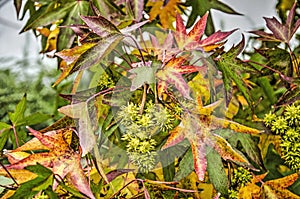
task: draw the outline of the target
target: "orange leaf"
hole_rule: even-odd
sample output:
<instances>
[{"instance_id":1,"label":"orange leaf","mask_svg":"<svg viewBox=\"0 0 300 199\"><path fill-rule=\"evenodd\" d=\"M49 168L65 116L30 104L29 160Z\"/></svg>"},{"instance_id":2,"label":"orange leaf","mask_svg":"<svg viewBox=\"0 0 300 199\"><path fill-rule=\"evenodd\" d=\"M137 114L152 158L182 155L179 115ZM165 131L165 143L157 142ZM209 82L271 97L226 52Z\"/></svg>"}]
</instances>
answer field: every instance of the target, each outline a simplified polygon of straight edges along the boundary
<instances>
[{"instance_id":1,"label":"orange leaf","mask_svg":"<svg viewBox=\"0 0 300 199\"><path fill-rule=\"evenodd\" d=\"M178 6L179 6L180 0L169 0L165 6L164 3L166 1L160 0L158 0L154 2L152 1L148 1L146 6L151 7L152 7L149 13L150 17L150 20L154 20L158 15L160 20L160 21L164 29L165 28L171 28L173 27L172 23L175 21L175 17L177 12L179 13L181 12Z\"/></svg>"},{"instance_id":2,"label":"orange leaf","mask_svg":"<svg viewBox=\"0 0 300 199\"><path fill-rule=\"evenodd\" d=\"M38 163L52 170L54 174L58 175L62 178L68 176L67 180L77 188L81 192L89 197L93 199L95 198L92 193L90 187L83 170L81 164L81 151L75 151L69 146L64 137L65 132L67 133L73 131L70 129L62 129L54 132L50 132L43 134L38 131L32 129L27 127L32 134L37 138L40 143L36 141L29 141L29 143L33 143L37 145L32 147L37 150L37 146L41 146L41 148L48 148L49 152L36 153L28 155L28 156L10 165L5 167L10 171L14 171L17 169L21 170L30 165L35 165ZM22 149L21 147L11 154L20 153L21 150L29 148L28 144L24 144ZM57 185L57 182L55 180L53 187L54 189ZM46 145L42 147L40 144Z\"/></svg>"},{"instance_id":3,"label":"orange leaf","mask_svg":"<svg viewBox=\"0 0 300 199\"><path fill-rule=\"evenodd\" d=\"M175 145L183 141L185 137L185 136L182 132L180 128L182 127L178 126L170 132L170 135L167 140L165 144L162 146L161 150L163 150L170 147Z\"/></svg>"}]
</instances>

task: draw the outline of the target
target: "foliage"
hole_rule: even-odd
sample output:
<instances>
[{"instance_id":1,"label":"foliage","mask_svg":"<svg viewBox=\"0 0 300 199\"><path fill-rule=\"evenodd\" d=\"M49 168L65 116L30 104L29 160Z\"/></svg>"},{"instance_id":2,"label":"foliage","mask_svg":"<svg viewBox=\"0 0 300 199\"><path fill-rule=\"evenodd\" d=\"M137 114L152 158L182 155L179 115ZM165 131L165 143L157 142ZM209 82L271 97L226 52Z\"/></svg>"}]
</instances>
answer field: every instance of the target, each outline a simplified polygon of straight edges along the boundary
<instances>
[{"instance_id":1,"label":"foliage","mask_svg":"<svg viewBox=\"0 0 300 199\"><path fill-rule=\"evenodd\" d=\"M1 193L3 198L19 198L26 197L45 198L230 198L300 198L298 174L299 168L298 132L299 119L299 76L297 48L292 45L293 39L299 40L296 34L300 24L297 11L297 1L292 5L280 0L277 7L283 22L275 18L265 18L267 27L271 33L260 30L249 31L258 36L249 39L257 44L255 49L243 50L246 43L244 35L239 43L226 50L225 45L227 39L236 29L228 31L214 31L210 9L216 9L229 14L240 14L220 1L180 1L176 0L164 1L100 1L96 0L84 1L30 1L13 0L18 17L22 18L28 11L30 16L21 32L31 30L41 38L42 52L57 59L60 75L52 85L67 103L56 107L63 117L57 113L53 123L46 127L41 125L49 116L41 113L25 114L27 101L26 94L0 124L0 147L3 152L0 169L2 186ZM73 78L69 91L57 89ZM55 99L49 98L48 103L52 103ZM183 15L187 18L186 26Z\"/></svg>"}]
</instances>

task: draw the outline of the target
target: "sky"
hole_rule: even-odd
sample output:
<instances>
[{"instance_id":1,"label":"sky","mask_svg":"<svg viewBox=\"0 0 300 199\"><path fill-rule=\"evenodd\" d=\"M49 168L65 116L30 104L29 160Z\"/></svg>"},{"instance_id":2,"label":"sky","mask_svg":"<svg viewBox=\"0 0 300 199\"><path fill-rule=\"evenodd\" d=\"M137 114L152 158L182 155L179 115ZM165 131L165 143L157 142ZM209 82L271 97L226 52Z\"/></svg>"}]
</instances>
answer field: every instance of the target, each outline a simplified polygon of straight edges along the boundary
<instances>
[{"instance_id":1,"label":"sky","mask_svg":"<svg viewBox=\"0 0 300 199\"><path fill-rule=\"evenodd\" d=\"M275 7L275 1L273 0L226 0L220 0L230 6L235 10L240 13L244 14L244 16L232 15L222 13L218 11L212 11L212 14L217 31L218 30L231 30L235 28L239 28L239 30L231 36L229 42L233 43L237 43L241 37L241 33L244 33L249 30L254 30L263 27L265 23L262 17L267 17L276 16ZM34 58L38 57L42 57L42 55L39 55L40 48L39 43L31 31L25 33L19 34L26 21L18 21L16 18L16 14L13 5L13 0L6 0L8 2L6 4L4 0L0 0L0 57L8 57L12 56L21 58L24 47L28 49L30 53L29 57L30 56ZM43 60L44 59L48 60L44 56ZM25 42L28 40L30 42ZM4 4L2 7L1 4Z\"/></svg>"}]
</instances>

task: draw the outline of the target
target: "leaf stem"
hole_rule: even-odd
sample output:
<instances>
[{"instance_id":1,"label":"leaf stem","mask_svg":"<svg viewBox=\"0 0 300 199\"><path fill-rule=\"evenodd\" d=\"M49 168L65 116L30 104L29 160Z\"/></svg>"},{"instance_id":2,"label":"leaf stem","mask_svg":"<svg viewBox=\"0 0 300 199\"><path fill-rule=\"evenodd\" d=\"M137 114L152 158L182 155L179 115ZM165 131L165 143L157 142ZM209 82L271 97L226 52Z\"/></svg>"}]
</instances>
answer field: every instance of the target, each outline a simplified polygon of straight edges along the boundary
<instances>
[{"instance_id":1,"label":"leaf stem","mask_svg":"<svg viewBox=\"0 0 300 199\"><path fill-rule=\"evenodd\" d=\"M143 86L143 94L140 108L139 113L141 115L142 115L146 101L147 90L147 86L145 83Z\"/></svg>"},{"instance_id":2,"label":"leaf stem","mask_svg":"<svg viewBox=\"0 0 300 199\"><path fill-rule=\"evenodd\" d=\"M16 144L18 148L19 146L19 142L16 130L15 126L14 125L12 126L14 134L16 140Z\"/></svg>"}]
</instances>

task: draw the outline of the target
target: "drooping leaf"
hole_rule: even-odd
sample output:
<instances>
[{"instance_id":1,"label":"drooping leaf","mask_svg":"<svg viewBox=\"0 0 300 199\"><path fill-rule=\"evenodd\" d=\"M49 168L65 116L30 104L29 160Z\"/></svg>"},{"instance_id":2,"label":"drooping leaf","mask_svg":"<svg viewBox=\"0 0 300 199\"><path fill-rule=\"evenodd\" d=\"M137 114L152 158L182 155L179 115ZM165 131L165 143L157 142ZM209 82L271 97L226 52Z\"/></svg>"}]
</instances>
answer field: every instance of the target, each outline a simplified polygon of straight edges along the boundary
<instances>
[{"instance_id":1,"label":"drooping leaf","mask_svg":"<svg viewBox=\"0 0 300 199\"><path fill-rule=\"evenodd\" d=\"M120 34L115 34L117 35L110 36L106 38L101 40L94 46L83 53L76 61L70 72L71 73L72 73L79 70L83 70L92 66L95 64L99 63L103 57L107 56L117 45L123 38L124 37Z\"/></svg>"},{"instance_id":2,"label":"drooping leaf","mask_svg":"<svg viewBox=\"0 0 300 199\"><path fill-rule=\"evenodd\" d=\"M204 16L206 12L212 10L210 9L214 9L230 14L234 14L239 15L241 14L237 12L227 5L217 0L188 0L186 3L187 6L191 6L192 7L192 11L188 19L187 25L187 29L188 28L192 27L199 15L200 16ZM213 34L215 32L213 22L211 16L208 16L208 21L207 25L206 34L209 35Z\"/></svg>"},{"instance_id":3,"label":"drooping leaf","mask_svg":"<svg viewBox=\"0 0 300 199\"><path fill-rule=\"evenodd\" d=\"M96 144L95 135L94 135L89 114L87 105L84 101L80 103L65 106L60 108L58 111L72 118L79 118L78 125L78 134L80 145L82 149L82 155L84 156L93 149L94 145Z\"/></svg>"},{"instance_id":4,"label":"drooping leaf","mask_svg":"<svg viewBox=\"0 0 300 199\"><path fill-rule=\"evenodd\" d=\"M63 59L65 64L63 68L60 69L62 69L62 73L53 85L53 87L60 83L60 82L73 73L72 71L76 62L80 56L88 50L96 45L95 43L87 43L80 46L77 46L71 49L66 49L62 51L55 54L56 55ZM65 66L68 62L70 64L66 66Z\"/></svg>"},{"instance_id":5,"label":"drooping leaf","mask_svg":"<svg viewBox=\"0 0 300 199\"><path fill-rule=\"evenodd\" d=\"M41 7L33 16L32 14L30 18L27 22L25 26L22 30L21 32L23 32L27 31L31 29L34 29L41 26L45 26L50 24L65 17L66 15L70 10L74 6L78 3L76 2L70 2L62 4L59 4L59 6L54 2L53 2L49 4Z\"/></svg>"}]
</instances>

